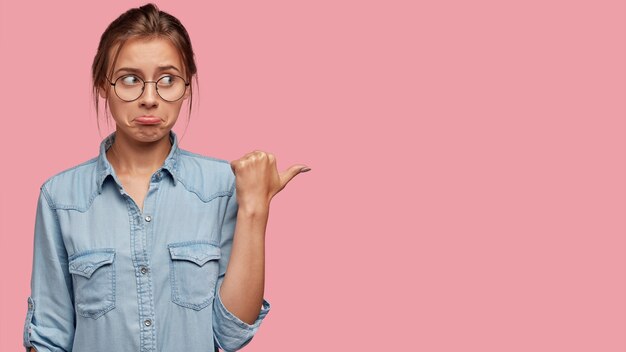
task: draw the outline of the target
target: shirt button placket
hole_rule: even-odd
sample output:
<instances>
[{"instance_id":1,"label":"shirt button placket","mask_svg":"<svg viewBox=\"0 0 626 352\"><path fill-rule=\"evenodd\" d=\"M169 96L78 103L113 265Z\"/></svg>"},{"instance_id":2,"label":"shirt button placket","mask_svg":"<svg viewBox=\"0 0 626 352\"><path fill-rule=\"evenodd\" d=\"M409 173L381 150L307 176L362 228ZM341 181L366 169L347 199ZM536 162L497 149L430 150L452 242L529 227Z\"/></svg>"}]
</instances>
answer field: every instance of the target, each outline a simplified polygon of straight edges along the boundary
<instances>
[{"instance_id":1,"label":"shirt button placket","mask_svg":"<svg viewBox=\"0 0 626 352\"><path fill-rule=\"evenodd\" d=\"M140 324L143 325L141 331L141 352L154 352L156 347L154 337L154 331L155 327L153 319L154 315L154 308L151 293L150 295L151 287L150 270L148 265L149 263L141 258L137 258L139 263L138 269L140 286L139 289L139 304L141 305ZM147 235L149 225L153 219L153 215L143 214L139 211L136 213L137 231L137 235L143 237ZM145 250L141 245L145 240L136 241L137 247L137 253Z\"/></svg>"}]
</instances>

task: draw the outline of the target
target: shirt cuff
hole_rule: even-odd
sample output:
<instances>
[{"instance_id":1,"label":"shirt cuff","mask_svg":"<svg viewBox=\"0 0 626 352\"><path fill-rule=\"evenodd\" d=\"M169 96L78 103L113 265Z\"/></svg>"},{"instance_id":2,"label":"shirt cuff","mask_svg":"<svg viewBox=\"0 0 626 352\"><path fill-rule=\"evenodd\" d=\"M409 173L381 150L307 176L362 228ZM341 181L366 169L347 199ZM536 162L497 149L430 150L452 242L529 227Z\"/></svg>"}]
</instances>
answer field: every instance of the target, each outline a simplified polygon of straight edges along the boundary
<instances>
[{"instance_id":1,"label":"shirt cuff","mask_svg":"<svg viewBox=\"0 0 626 352\"><path fill-rule=\"evenodd\" d=\"M217 346L225 351L235 351L243 347L249 343L255 334L263 320L270 310L270 303L264 299L262 305L259 315L253 324L249 324L241 320L226 308L222 302L219 290L216 290L216 298L214 304L214 327Z\"/></svg>"},{"instance_id":2,"label":"shirt cuff","mask_svg":"<svg viewBox=\"0 0 626 352\"><path fill-rule=\"evenodd\" d=\"M32 298L28 297L27 301L28 305L27 314L25 321L23 333L23 345L26 349L26 352L29 352L30 348L34 346L31 344L32 330L32 326L31 324L34 312L34 302Z\"/></svg>"}]
</instances>

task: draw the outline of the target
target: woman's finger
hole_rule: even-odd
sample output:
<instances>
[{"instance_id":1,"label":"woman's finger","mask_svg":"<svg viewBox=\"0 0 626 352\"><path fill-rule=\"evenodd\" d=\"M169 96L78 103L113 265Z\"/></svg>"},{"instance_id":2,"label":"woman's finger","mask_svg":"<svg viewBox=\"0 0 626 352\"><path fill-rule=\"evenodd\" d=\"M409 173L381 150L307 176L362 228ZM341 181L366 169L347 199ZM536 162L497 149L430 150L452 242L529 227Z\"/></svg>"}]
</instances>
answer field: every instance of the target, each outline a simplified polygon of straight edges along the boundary
<instances>
[{"instance_id":1,"label":"woman's finger","mask_svg":"<svg viewBox=\"0 0 626 352\"><path fill-rule=\"evenodd\" d=\"M280 173L279 174L281 186L281 189L285 187L286 184L298 174L302 172L306 172L311 170L308 166L300 164L297 164L290 167L286 170Z\"/></svg>"}]
</instances>

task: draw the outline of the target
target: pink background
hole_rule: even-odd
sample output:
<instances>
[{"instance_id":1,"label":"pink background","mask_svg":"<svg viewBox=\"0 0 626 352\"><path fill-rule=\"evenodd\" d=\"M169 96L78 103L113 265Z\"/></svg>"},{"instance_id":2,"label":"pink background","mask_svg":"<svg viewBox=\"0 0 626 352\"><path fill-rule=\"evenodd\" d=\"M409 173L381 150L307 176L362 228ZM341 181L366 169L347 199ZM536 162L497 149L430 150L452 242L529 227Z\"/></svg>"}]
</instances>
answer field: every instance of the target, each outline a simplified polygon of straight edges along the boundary
<instances>
[{"instance_id":1,"label":"pink background","mask_svg":"<svg viewBox=\"0 0 626 352\"><path fill-rule=\"evenodd\" d=\"M247 351L626 351L626 71L626 5L624 1L273 1L203 2L159 1L160 8L180 18L190 32L199 65L200 93L186 132L186 110L175 127L184 149L231 160L257 148L275 153L281 170L294 163L307 163L313 171L298 176L274 199L267 237L266 297L274 306ZM109 133L104 122L99 134L90 98L90 65L101 33L116 16L142 2L2 1L1 6L1 160L0 351L19 351L29 289L35 208L40 184L49 176L97 155L99 142Z\"/></svg>"}]
</instances>

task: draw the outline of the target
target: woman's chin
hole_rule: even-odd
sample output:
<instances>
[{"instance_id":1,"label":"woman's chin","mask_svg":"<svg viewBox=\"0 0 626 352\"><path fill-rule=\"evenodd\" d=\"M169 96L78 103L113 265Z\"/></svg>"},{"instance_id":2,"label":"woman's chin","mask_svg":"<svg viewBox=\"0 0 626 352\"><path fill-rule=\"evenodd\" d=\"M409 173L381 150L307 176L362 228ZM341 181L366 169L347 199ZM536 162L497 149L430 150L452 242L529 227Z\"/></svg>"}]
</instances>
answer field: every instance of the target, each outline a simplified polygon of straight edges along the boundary
<instances>
[{"instance_id":1,"label":"woman's chin","mask_svg":"<svg viewBox=\"0 0 626 352\"><path fill-rule=\"evenodd\" d=\"M151 143L156 142L164 138L169 136L169 132L172 127L168 127L161 125L153 125L149 126L140 126L132 128L128 132L122 132L130 138L138 142L147 143Z\"/></svg>"}]
</instances>

